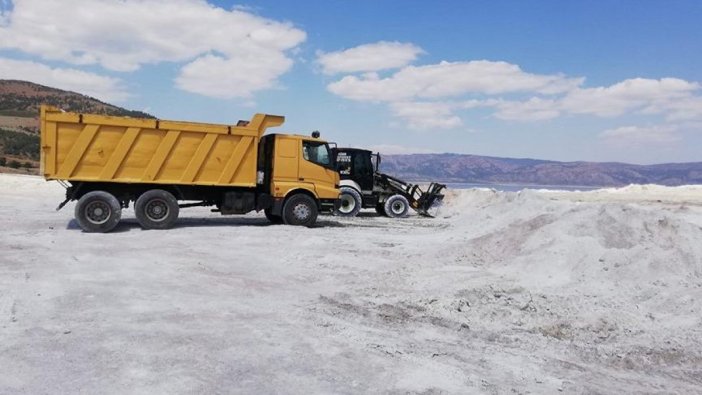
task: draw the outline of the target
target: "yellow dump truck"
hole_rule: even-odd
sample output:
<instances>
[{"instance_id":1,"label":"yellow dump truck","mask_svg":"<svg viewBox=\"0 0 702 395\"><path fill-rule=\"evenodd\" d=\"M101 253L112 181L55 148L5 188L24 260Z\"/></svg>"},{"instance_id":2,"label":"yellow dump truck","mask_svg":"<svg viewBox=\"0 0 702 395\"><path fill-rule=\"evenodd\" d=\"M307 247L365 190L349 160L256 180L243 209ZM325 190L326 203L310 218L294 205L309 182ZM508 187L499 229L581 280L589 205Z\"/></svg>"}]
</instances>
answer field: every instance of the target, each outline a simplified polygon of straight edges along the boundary
<instances>
[{"instance_id":1,"label":"yellow dump truck","mask_svg":"<svg viewBox=\"0 0 702 395\"><path fill-rule=\"evenodd\" d=\"M262 210L271 222L310 226L314 224L319 211L332 211L339 195L339 179L328 144L315 133L310 136L279 134L264 135L267 128L282 125L284 117L257 113L250 121L239 121L237 125L211 124L73 113L42 105L40 116L41 140L41 170L46 180L59 180L66 188L66 199L57 209L76 199L75 217L81 227L88 232L107 232L113 229L121 219L121 211L134 201L135 216L142 227L148 229L163 229L171 227L177 219L180 208L199 206L214 206L221 214L240 214Z\"/></svg>"}]
</instances>

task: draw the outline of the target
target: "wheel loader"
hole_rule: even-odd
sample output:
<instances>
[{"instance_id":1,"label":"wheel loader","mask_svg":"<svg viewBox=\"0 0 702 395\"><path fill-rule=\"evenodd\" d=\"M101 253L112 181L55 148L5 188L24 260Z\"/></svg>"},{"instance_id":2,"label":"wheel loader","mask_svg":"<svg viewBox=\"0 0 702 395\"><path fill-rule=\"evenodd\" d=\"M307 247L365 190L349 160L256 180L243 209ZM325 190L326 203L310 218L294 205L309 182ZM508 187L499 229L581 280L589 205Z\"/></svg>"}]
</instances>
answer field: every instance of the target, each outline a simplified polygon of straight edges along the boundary
<instances>
[{"instance_id":1,"label":"wheel loader","mask_svg":"<svg viewBox=\"0 0 702 395\"><path fill-rule=\"evenodd\" d=\"M340 175L340 193L339 202L333 213L339 216L352 217L357 215L362 208L374 208L379 215L395 218L405 217L411 208L422 216L433 217L434 211L441 203L444 197L441 193L446 185L438 183L431 183L425 191L419 185L409 183L379 171L381 160L380 154L368 150L356 148L332 148L332 154L335 159L336 167Z\"/></svg>"}]
</instances>

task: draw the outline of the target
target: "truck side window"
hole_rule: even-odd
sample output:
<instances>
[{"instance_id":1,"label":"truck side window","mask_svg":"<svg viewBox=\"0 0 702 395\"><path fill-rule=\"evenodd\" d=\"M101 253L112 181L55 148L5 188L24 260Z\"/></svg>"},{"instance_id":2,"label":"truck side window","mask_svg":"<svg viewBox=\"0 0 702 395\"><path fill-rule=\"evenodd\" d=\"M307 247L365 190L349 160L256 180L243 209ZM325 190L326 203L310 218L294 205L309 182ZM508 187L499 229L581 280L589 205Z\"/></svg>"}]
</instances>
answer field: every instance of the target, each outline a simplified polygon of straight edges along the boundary
<instances>
[{"instance_id":1,"label":"truck side window","mask_svg":"<svg viewBox=\"0 0 702 395\"><path fill-rule=\"evenodd\" d=\"M327 166L331 165L331 158L329 149L326 143L322 143L310 141L303 141L303 158L309 161L323 166Z\"/></svg>"}]
</instances>

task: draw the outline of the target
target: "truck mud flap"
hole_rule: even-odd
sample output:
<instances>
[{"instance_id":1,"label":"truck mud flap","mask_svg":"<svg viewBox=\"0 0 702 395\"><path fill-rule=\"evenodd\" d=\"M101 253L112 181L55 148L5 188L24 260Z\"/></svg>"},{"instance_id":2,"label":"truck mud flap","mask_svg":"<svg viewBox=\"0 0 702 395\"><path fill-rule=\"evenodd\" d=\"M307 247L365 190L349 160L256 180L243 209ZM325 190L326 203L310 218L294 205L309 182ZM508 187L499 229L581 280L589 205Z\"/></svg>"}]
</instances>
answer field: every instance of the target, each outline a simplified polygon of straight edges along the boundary
<instances>
[{"instance_id":1,"label":"truck mud flap","mask_svg":"<svg viewBox=\"0 0 702 395\"><path fill-rule=\"evenodd\" d=\"M262 193L258 195L258 196L256 204L256 211L258 211L266 209L272 207L274 204L274 199L270 194L266 193Z\"/></svg>"}]
</instances>

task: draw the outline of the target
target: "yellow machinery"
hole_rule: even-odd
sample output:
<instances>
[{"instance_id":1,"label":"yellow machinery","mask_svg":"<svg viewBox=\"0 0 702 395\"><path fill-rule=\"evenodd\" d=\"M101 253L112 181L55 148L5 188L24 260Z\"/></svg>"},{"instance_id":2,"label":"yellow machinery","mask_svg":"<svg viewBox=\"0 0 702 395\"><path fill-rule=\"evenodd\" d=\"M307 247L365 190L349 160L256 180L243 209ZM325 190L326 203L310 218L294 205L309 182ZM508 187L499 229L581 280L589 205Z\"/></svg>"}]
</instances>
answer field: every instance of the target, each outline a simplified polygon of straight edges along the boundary
<instances>
[{"instance_id":1,"label":"yellow machinery","mask_svg":"<svg viewBox=\"0 0 702 395\"><path fill-rule=\"evenodd\" d=\"M214 206L223 214L241 214L254 210L263 210L271 221L310 226L315 223L318 211L331 211L339 195L339 180L328 145L316 135L310 136L276 134L264 135L267 128L282 125L284 117L257 113L250 122L240 120L237 126L72 113L47 106L41 106L41 170L47 180L57 180L67 183L66 199L59 207L63 207L68 201L77 200L76 217L83 230L105 232L114 229L121 217L121 210L133 201L137 219L144 228L168 229L176 221L180 207ZM197 201L181 204L177 201Z\"/></svg>"}]
</instances>

